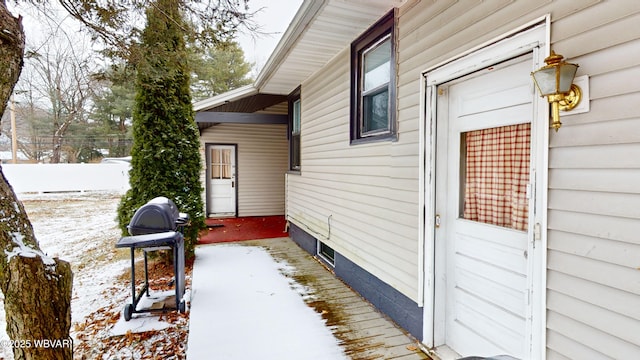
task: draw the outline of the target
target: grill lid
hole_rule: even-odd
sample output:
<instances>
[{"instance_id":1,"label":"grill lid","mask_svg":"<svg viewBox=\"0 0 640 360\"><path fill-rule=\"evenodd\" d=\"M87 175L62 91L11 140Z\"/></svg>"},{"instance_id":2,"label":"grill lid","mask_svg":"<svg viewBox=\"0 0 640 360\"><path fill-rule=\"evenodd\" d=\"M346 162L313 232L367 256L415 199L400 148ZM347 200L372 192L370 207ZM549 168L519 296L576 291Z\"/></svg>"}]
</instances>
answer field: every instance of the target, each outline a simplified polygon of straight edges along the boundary
<instances>
[{"instance_id":1,"label":"grill lid","mask_svg":"<svg viewBox=\"0 0 640 360\"><path fill-rule=\"evenodd\" d=\"M182 225L182 218L174 202L165 197L156 197L148 202L137 210L129 223L128 228L130 235L142 235L176 230L178 225Z\"/></svg>"}]
</instances>

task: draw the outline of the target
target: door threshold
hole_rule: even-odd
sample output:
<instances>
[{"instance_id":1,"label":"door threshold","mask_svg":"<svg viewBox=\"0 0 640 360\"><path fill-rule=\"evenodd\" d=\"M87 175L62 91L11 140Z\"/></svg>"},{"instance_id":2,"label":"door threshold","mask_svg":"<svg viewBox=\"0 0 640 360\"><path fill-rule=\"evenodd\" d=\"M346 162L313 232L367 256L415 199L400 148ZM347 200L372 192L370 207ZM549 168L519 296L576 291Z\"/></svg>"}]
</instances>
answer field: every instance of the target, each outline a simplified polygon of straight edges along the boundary
<instances>
[{"instance_id":1,"label":"door threshold","mask_svg":"<svg viewBox=\"0 0 640 360\"><path fill-rule=\"evenodd\" d=\"M438 360L453 360L461 358L462 356L450 348L450 347L446 345L442 345L430 350L430 351L429 355Z\"/></svg>"},{"instance_id":2,"label":"door threshold","mask_svg":"<svg viewBox=\"0 0 640 360\"><path fill-rule=\"evenodd\" d=\"M235 213L211 213L206 217L211 218L228 218L237 217Z\"/></svg>"}]
</instances>

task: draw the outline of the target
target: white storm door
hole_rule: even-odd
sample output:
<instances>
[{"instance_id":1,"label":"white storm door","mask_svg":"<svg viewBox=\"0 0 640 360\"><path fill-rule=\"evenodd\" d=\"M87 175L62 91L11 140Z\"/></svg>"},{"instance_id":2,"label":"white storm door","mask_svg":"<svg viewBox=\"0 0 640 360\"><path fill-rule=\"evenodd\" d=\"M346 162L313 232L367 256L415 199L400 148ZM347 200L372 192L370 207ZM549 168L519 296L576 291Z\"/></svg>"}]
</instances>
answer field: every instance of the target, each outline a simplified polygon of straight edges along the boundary
<instances>
[{"instance_id":1,"label":"white storm door","mask_svg":"<svg viewBox=\"0 0 640 360\"><path fill-rule=\"evenodd\" d=\"M209 172L208 176L209 186L209 203L210 209L209 213L216 214L235 214L236 210L236 153L235 146L231 145L213 145L209 147Z\"/></svg>"},{"instance_id":2,"label":"white storm door","mask_svg":"<svg viewBox=\"0 0 640 360\"><path fill-rule=\"evenodd\" d=\"M438 87L438 104L436 130L436 222L435 234L436 262L442 261L436 269L436 282L443 282L436 290L436 312L440 310L434 325L445 344L438 344L462 356L491 356L505 354L520 358L527 358L531 329L528 290L530 282L529 258L533 201L529 199L533 192L532 183L531 121L533 117L531 81L532 55L527 55L480 71Z\"/></svg>"}]
</instances>

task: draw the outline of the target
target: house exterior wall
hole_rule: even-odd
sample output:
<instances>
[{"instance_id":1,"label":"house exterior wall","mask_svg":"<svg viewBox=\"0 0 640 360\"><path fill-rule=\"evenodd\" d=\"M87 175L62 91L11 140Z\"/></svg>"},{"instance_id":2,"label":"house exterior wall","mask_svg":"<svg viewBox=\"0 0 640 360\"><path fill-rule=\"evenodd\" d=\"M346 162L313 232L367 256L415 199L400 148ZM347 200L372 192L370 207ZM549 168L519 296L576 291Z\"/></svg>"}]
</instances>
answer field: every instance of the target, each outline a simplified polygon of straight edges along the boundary
<instances>
[{"instance_id":1,"label":"house exterior wall","mask_svg":"<svg viewBox=\"0 0 640 360\"><path fill-rule=\"evenodd\" d=\"M288 145L286 131L287 125L248 124L237 124L223 123L205 129L201 135L201 153L203 161L206 161L205 150L207 144L237 144L238 154L237 162L238 202L238 216L259 216L284 215L284 177L288 167ZM206 164L203 164L201 179L203 186L207 185L206 170ZM206 205L206 191L204 200Z\"/></svg>"},{"instance_id":2,"label":"house exterior wall","mask_svg":"<svg viewBox=\"0 0 640 360\"><path fill-rule=\"evenodd\" d=\"M417 137L404 135L400 125L399 141L350 145L349 110L349 51L348 47L320 72L302 84L301 97L302 120L301 127L301 175L288 175L287 212L290 221L305 229L338 252L415 301L418 297L418 244L417 239L418 217L417 212L418 200Z\"/></svg>"},{"instance_id":3,"label":"house exterior wall","mask_svg":"<svg viewBox=\"0 0 640 360\"><path fill-rule=\"evenodd\" d=\"M417 73L469 50L521 25L547 14L551 14L551 48L580 65L578 75L590 75L590 108L588 113L562 116L563 126L558 133L551 131L549 149L548 231L546 338L548 359L581 358L632 358L640 356L640 338L636 329L640 328L640 286L638 268L640 261L640 243L637 236L640 225L640 186L636 185L640 177L640 108L631 104L640 99L640 86L636 80L640 74L640 28L636 25L640 18L640 2L622 0L609 2L591 1L500 1L478 2L472 7L469 2L414 2L401 9L399 32L399 109L401 122L416 124L420 110Z\"/></svg>"},{"instance_id":4,"label":"house exterior wall","mask_svg":"<svg viewBox=\"0 0 640 360\"><path fill-rule=\"evenodd\" d=\"M289 174L287 184L287 216L292 223L333 248L344 257L418 304L421 296L420 239L420 151L421 75L423 71L464 53L522 25L551 13L550 48L581 65L577 74L590 76L590 112L562 117L563 125L559 132L550 134L548 174L547 231L546 355L548 359L587 358L637 358L640 352L640 242L637 235L640 230L640 126L640 70L640 2L633 0L603 1L450 1L409 1L400 9L398 24L398 141L349 146L349 49L345 48L321 70L302 84L301 174ZM428 233L424 241L433 241Z\"/></svg>"},{"instance_id":5,"label":"house exterior wall","mask_svg":"<svg viewBox=\"0 0 640 360\"><path fill-rule=\"evenodd\" d=\"M640 240L638 236L640 229L640 188L637 181L640 175L640 107L635 105L640 99L640 83L628 80L640 78L640 3L631 1L600 3L553 22L551 36L553 48L560 53L571 54L572 60L581 66L579 73L590 75L591 112L563 117L563 133L551 134L549 156L547 339L549 359L574 358L636 358L640 356L640 276Z\"/></svg>"}]
</instances>

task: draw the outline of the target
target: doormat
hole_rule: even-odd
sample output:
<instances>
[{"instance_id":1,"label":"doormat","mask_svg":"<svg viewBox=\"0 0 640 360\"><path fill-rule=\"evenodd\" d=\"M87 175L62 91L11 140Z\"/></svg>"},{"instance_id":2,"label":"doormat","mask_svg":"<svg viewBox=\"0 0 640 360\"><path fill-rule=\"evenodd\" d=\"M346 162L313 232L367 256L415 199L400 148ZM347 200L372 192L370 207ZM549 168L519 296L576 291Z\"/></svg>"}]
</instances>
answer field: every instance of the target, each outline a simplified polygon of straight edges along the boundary
<instances>
[{"instance_id":1,"label":"doormat","mask_svg":"<svg viewBox=\"0 0 640 360\"><path fill-rule=\"evenodd\" d=\"M237 241L265 239L270 238L287 237L288 233L286 230L286 221L284 216L265 216L263 217L244 217L234 218L206 219L207 228L201 234L199 240L199 244L206 244Z\"/></svg>"}]
</instances>

